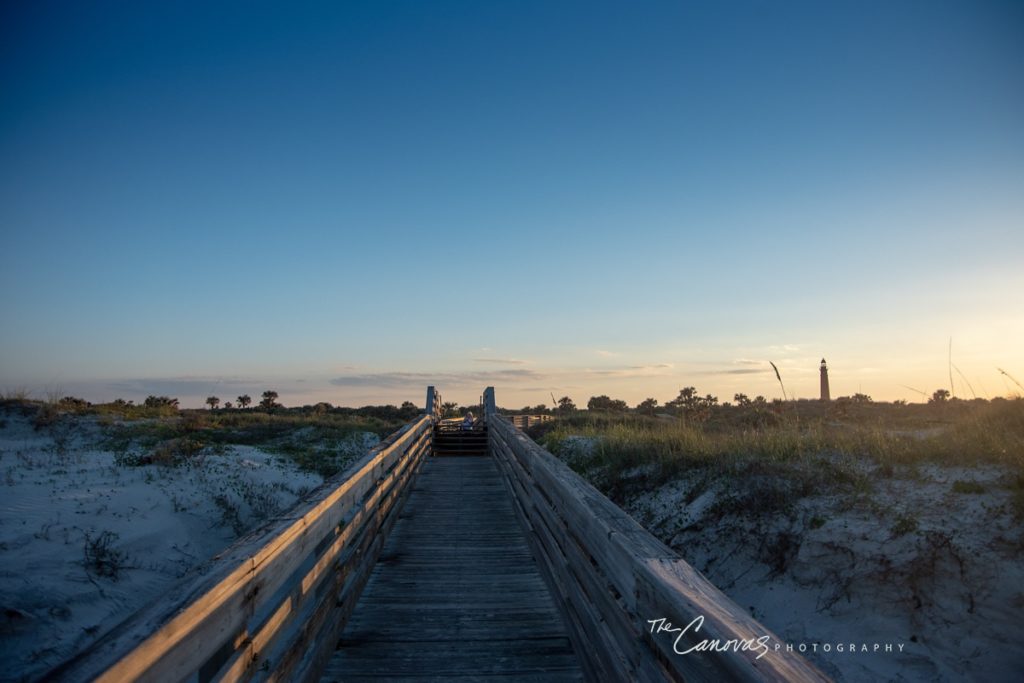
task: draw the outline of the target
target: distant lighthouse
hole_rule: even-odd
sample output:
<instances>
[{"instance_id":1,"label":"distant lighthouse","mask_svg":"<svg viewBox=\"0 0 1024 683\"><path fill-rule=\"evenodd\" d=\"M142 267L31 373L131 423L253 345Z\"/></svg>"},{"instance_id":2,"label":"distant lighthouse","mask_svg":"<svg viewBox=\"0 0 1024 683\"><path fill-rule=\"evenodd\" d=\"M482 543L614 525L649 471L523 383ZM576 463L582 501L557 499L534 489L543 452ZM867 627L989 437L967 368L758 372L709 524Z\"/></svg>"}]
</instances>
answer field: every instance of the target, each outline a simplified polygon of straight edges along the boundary
<instances>
[{"instance_id":1,"label":"distant lighthouse","mask_svg":"<svg viewBox=\"0 0 1024 683\"><path fill-rule=\"evenodd\" d=\"M825 359L823 357L820 367L820 397L821 401L830 401L830 394L828 374L828 370Z\"/></svg>"}]
</instances>

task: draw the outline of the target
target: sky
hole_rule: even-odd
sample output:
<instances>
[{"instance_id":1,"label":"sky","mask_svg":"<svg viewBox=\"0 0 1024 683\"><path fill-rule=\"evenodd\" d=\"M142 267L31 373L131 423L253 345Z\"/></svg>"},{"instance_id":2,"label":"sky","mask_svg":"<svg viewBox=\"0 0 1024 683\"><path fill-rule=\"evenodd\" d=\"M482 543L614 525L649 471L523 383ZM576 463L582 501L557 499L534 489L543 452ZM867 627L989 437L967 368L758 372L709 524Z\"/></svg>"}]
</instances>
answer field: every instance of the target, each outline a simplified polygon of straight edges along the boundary
<instances>
[{"instance_id":1,"label":"sky","mask_svg":"<svg viewBox=\"0 0 1024 683\"><path fill-rule=\"evenodd\" d=\"M1024 381L1024 8L1018 2L439 2L187 2L3 3L0 26L0 391L46 396L71 394L98 401L166 393L196 408L211 393L225 400L274 388L287 406L324 401L344 406L422 400L430 383L448 400L471 404L488 385L509 408L607 394L634 404L648 397L668 402L686 385L730 401L734 393L782 397L769 361L778 365L789 397L817 397L820 358L829 362L833 396L863 392L878 400L916 400L951 382L956 396L995 396L1020 391L997 367Z\"/></svg>"}]
</instances>

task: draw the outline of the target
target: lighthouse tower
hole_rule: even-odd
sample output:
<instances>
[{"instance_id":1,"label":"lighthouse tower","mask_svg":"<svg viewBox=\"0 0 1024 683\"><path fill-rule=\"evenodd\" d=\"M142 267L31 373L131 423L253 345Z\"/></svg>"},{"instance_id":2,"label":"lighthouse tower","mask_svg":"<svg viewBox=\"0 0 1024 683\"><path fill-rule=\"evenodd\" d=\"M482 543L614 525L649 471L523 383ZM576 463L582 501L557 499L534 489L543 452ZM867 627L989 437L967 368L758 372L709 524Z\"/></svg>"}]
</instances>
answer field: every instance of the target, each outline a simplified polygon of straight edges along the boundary
<instances>
[{"instance_id":1,"label":"lighthouse tower","mask_svg":"<svg viewBox=\"0 0 1024 683\"><path fill-rule=\"evenodd\" d=\"M825 402L830 401L830 394L828 374L828 370L825 359L823 357L820 367L820 399Z\"/></svg>"}]
</instances>

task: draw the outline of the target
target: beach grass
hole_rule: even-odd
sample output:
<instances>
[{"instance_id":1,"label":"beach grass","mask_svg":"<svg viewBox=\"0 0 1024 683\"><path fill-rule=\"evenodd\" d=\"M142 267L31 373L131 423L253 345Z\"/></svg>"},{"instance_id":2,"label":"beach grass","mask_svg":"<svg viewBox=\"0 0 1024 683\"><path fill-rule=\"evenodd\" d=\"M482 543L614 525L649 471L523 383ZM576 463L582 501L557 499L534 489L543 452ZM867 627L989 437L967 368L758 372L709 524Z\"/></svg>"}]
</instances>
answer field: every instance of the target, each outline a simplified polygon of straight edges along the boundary
<instances>
[{"instance_id":1,"label":"beach grass","mask_svg":"<svg viewBox=\"0 0 1024 683\"><path fill-rule=\"evenodd\" d=\"M15 412L27 416L36 429L60 435L63 425L80 424L83 417L96 423L101 434L98 447L114 452L118 464L178 466L210 452L223 452L231 445L255 446L295 461L302 469L328 477L343 469L355 455L366 453L371 441L385 437L409 420L409 411L389 406L369 406L357 409L310 406L299 408L213 410L178 409L176 405L164 403L155 406L137 405L121 402L94 404L70 397L35 400L23 395L0 398L0 408L5 413Z\"/></svg>"},{"instance_id":2,"label":"beach grass","mask_svg":"<svg viewBox=\"0 0 1024 683\"><path fill-rule=\"evenodd\" d=\"M928 463L952 466L1000 465L1024 482L1024 399L956 402L947 405L823 404L816 402L781 402L764 406L718 406L705 421L686 420L673 415L605 414L577 411L532 430L533 437L617 501L682 477L739 480L738 490L750 490L750 496L739 496L772 508L818 491L867 489L873 476L912 476L916 467Z\"/></svg>"}]
</instances>

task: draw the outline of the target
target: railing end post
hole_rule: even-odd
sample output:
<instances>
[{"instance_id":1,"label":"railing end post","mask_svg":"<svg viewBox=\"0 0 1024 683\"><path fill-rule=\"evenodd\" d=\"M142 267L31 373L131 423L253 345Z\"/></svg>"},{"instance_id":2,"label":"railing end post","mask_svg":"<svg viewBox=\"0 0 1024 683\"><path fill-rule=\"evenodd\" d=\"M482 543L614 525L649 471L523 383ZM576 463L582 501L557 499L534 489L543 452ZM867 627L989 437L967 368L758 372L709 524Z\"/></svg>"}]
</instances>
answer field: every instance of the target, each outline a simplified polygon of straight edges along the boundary
<instances>
[{"instance_id":1,"label":"railing end post","mask_svg":"<svg viewBox=\"0 0 1024 683\"><path fill-rule=\"evenodd\" d=\"M440 418L440 413L441 399L440 394L432 384L427 389L426 403L424 412L432 417L432 419L436 420Z\"/></svg>"},{"instance_id":2,"label":"railing end post","mask_svg":"<svg viewBox=\"0 0 1024 683\"><path fill-rule=\"evenodd\" d=\"M487 387L484 392L484 416L486 420L496 413L495 394L493 387Z\"/></svg>"}]
</instances>

